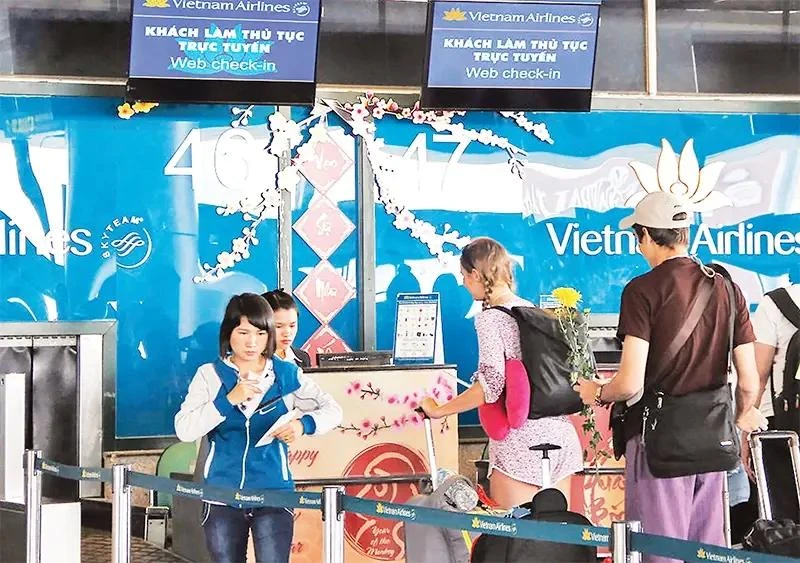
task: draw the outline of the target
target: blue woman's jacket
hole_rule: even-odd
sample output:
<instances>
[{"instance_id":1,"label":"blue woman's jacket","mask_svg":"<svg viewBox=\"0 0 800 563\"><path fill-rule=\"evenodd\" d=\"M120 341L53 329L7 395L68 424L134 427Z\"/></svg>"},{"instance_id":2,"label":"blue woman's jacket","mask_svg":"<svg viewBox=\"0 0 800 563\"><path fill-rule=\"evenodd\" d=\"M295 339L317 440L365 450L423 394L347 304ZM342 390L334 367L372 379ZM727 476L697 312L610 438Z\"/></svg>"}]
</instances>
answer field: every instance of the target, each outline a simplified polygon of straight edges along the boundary
<instances>
[{"instance_id":1,"label":"blue woman's jacket","mask_svg":"<svg viewBox=\"0 0 800 563\"><path fill-rule=\"evenodd\" d=\"M341 408L293 363L274 358L265 382L268 387L256 410L248 418L242 410L228 401L227 395L238 383L238 374L232 363L220 360L201 366L190 384L188 393L174 422L178 438L183 441L194 441L207 434L210 448L203 473L206 483L223 487L243 489L292 489L294 485L288 463L288 446L277 438L264 446L255 446L278 418L293 409L306 413L300 418L305 434L322 434L337 426L342 418Z\"/></svg>"}]
</instances>

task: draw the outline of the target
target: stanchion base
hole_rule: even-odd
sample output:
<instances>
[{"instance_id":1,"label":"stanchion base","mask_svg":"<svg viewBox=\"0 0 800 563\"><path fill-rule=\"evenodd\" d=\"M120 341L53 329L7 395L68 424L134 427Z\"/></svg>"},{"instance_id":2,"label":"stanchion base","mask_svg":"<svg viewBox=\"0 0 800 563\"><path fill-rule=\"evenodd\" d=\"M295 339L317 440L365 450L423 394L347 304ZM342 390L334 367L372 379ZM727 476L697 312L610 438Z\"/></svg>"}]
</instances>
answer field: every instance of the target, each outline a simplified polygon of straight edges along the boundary
<instances>
[{"instance_id":1,"label":"stanchion base","mask_svg":"<svg viewBox=\"0 0 800 563\"><path fill-rule=\"evenodd\" d=\"M41 563L81 563L81 508L78 502L44 501L42 507L42 530ZM3 531L3 536L0 542L0 561L26 561L26 527L25 508L23 504L0 501L0 527Z\"/></svg>"}]
</instances>

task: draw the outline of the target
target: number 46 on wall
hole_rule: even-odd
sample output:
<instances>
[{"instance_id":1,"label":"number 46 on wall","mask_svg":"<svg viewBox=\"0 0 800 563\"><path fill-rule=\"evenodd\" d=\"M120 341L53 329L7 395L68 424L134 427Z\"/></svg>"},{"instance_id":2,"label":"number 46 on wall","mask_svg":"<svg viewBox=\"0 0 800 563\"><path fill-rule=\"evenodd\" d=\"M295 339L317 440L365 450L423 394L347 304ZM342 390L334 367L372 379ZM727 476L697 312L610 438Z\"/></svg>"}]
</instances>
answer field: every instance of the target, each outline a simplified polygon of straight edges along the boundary
<instances>
[{"instance_id":1,"label":"number 46 on wall","mask_svg":"<svg viewBox=\"0 0 800 563\"><path fill-rule=\"evenodd\" d=\"M267 139L257 139L248 129L238 128L231 128L224 131L214 141L202 139L202 130L195 128L186 136L164 167L164 176L191 176L193 180L207 179L211 175L225 188L238 191L250 189L257 182L263 182L265 178L273 177L277 171L277 158L264 151L268 143ZM189 164L180 165L188 156ZM263 176L271 172L273 176ZM210 162L211 169L206 168Z\"/></svg>"}]
</instances>

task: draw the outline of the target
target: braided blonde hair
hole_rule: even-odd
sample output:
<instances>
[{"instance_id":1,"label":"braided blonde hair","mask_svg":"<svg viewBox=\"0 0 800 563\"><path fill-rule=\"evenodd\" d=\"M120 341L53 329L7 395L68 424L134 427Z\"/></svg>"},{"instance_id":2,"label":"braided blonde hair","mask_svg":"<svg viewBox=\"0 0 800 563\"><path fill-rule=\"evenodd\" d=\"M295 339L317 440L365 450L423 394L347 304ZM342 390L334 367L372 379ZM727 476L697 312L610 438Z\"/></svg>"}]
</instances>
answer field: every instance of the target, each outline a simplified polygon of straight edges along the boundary
<instances>
[{"instance_id":1,"label":"braided blonde hair","mask_svg":"<svg viewBox=\"0 0 800 563\"><path fill-rule=\"evenodd\" d=\"M513 263L507 251L499 242L487 237L481 237L473 240L463 248L460 260L461 267L467 272L476 271L480 274L484 287L484 293L483 308L489 307L492 292L498 283L505 283L513 290L514 283L513 272Z\"/></svg>"}]
</instances>

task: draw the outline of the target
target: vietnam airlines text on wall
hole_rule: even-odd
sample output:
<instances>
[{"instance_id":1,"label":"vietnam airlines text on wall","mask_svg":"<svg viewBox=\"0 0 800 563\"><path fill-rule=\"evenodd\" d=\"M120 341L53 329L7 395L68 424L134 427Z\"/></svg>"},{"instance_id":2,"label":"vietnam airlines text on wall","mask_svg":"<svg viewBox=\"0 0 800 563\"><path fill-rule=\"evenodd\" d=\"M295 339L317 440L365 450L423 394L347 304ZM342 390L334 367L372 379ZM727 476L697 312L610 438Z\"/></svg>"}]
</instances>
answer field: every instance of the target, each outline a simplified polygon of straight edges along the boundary
<instances>
[{"instance_id":1,"label":"vietnam airlines text on wall","mask_svg":"<svg viewBox=\"0 0 800 563\"><path fill-rule=\"evenodd\" d=\"M795 254L800 255L800 232L755 230L753 223L743 223L714 231L707 225L701 224L691 229L690 244L690 253L706 252L712 255L768 255L789 256ZM582 228L579 223L571 222L562 227L547 222L546 228L549 239L557 255L620 255L637 253L637 242L633 230L621 231L607 224L600 230Z\"/></svg>"}]
</instances>

